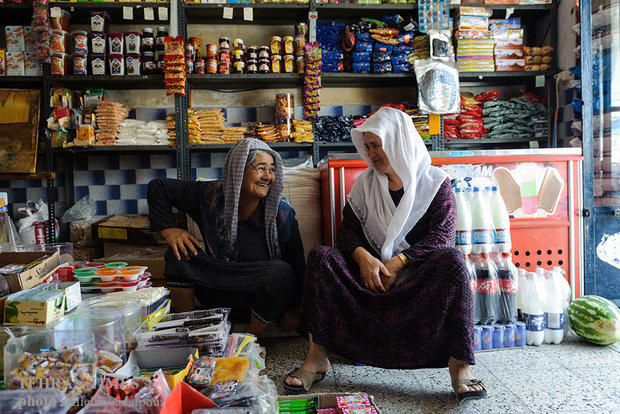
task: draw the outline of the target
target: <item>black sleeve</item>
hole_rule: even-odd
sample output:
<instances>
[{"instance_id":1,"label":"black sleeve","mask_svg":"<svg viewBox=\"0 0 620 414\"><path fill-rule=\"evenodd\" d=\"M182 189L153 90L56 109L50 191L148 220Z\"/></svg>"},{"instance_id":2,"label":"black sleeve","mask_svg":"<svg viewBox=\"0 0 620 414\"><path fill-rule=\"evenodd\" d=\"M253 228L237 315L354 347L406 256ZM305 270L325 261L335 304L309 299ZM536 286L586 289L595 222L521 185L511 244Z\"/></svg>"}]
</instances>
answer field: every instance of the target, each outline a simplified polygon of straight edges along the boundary
<instances>
[{"instance_id":1,"label":"black sleeve","mask_svg":"<svg viewBox=\"0 0 620 414\"><path fill-rule=\"evenodd\" d=\"M377 258L377 254L367 241L362 224L354 212L349 203L344 206L342 220L337 233L335 246L342 252L345 257L352 258L353 253L356 248L361 246Z\"/></svg>"},{"instance_id":2,"label":"black sleeve","mask_svg":"<svg viewBox=\"0 0 620 414\"><path fill-rule=\"evenodd\" d=\"M301 304L302 292L304 283L305 267L305 259L302 239L299 230L297 221L294 217L291 221L290 236L282 254L283 260L290 264L294 270L295 276L293 290L289 307L294 308L299 308Z\"/></svg>"},{"instance_id":3,"label":"black sleeve","mask_svg":"<svg viewBox=\"0 0 620 414\"><path fill-rule=\"evenodd\" d=\"M204 182L179 180L173 179L154 179L148 184L147 195L147 200L149 208L150 226L152 231L160 231L169 228L178 227L176 214L173 211L173 207L186 213L202 228L202 221L200 211L200 196L202 191L204 191Z\"/></svg>"}]
</instances>

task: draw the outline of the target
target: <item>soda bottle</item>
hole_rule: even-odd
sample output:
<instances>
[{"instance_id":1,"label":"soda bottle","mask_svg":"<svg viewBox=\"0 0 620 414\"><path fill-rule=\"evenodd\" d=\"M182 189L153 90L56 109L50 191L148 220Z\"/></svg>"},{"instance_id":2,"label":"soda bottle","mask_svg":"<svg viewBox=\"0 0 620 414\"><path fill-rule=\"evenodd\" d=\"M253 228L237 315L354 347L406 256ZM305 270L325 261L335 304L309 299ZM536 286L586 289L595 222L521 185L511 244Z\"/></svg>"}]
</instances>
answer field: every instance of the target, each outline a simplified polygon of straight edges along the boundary
<instances>
[{"instance_id":1,"label":"soda bottle","mask_svg":"<svg viewBox=\"0 0 620 414\"><path fill-rule=\"evenodd\" d=\"M493 224L491 215L487 201L484 198L482 193L478 187L474 187L472 201L470 204L472 219L472 253L477 254L484 253L488 253L492 252L493 240L492 234L493 230Z\"/></svg>"},{"instance_id":2,"label":"soda bottle","mask_svg":"<svg viewBox=\"0 0 620 414\"><path fill-rule=\"evenodd\" d=\"M518 271L518 283L517 298L516 302L517 306L517 317L519 321L525 321L523 314L523 298L525 297L525 293L527 289L527 285L528 281L526 278L527 270L520 268Z\"/></svg>"},{"instance_id":3,"label":"soda bottle","mask_svg":"<svg viewBox=\"0 0 620 414\"><path fill-rule=\"evenodd\" d=\"M469 276L470 286L472 294L473 310L473 323L477 325L480 321L480 315L476 298L477 284L476 275L474 265L471 259L469 254L464 256L466 268L468 272Z\"/></svg>"},{"instance_id":4,"label":"soda bottle","mask_svg":"<svg viewBox=\"0 0 620 414\"><path fill-rule=\"evenodd\" d=\"M523 309L526 325L526 341L527 345L533 345L537 346L542 344L544 340L544 289L544 281L540 279L540 275L533 272L528 272L526 277L528 281L526 285L528 287L524 298Z\"/></svg>"},{"instance_id":5,"label":"soda bottle","mask_svg":"<svg viewBox=\"0 0 620 414\"><path fill-rule=\"evenodd\" d=\"M545 343L550 343L559 344L563 340L564 334L564 311L563 306L565 290L562 282L565 281L562 275L554 271L547 272L545 299L545 320L544 339Z\"/></svg>"},{"instance_id":6,"label":"soda bottle","mask_svg":"<svg viewBox=\"0 0 620 414\"><path fill-rule=\"evenodd\" d=\"M472 249L471 237L472 225L472 218L469 204L463 192L460 188L455 188L455 196L457 208L456 233L455 247L465 255L470 254Z\"/></svg>"},{"instance_id":7,"label":"soda bottle","mask_svg":"<svg viewBox=\"0 0 620 414\"><path fill-rule=\"evenodd\" d=\"M570 321L568 317L567 309L570 303L572 297L572 293L571 288L565 276L565 272L560 266L556 266L551 270L560 276L558 281L562 287L563 292L562 297L562 306L564 314L564 336L573 332L570 326Z\"/></svg>"},{"instance_id":8,"label":"soda bottle","mask_svg":"<svg viewBox=\"0 0 620 414\"><path fill-rule=\"evenodd\" d=\"M494 233L493 231L494 238L493 251L501 253L510 252L511 248L510 221L508 212L504 201L497 187L493 186L491 189L491 194L489 202L493 223Z\"/></svg>"},{"instance_id":9,"label":"soda bottle","mask_svg":"<svg viewBox=\"0 0 620 414\"><path fill-rule=\"evenodd\" d=\"M499 292L497 286L497 269L487 253L479 254L474 262L476 278L476 302L478 306L481 324L493 324L497 319L496 312Z\"/></svg>"},{"instance_id":10,"label":"soda bottle","mask_svg":"<svg viewBox=\"0 0 620 414\"><path fill-rule=\"evenodd\" d=\"M510 253L501 253L500 259L497 263L498 281L500 297L497 315L499 323L506 324L514 323L517 319L517 303L518 281L518 272L512 261Z\"/></svg>"}]
</instances>

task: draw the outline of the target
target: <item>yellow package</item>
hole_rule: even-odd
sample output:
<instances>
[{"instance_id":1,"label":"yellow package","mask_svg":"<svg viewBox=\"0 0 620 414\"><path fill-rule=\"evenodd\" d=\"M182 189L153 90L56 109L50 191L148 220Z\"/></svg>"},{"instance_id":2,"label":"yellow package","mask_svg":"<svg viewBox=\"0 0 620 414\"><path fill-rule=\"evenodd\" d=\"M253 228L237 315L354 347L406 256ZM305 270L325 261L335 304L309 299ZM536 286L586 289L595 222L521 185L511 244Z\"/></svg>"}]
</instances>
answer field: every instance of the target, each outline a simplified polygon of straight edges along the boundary
<instances>
[{"instance_id":1,"label":"yellow package","mask_svg":"<svg viewBox=\"0 0 620 414\"><path fill-rule=\"evenodd\" d=\"M216 363L211 381L211 385L214 385L219 382L223 381L236 380L239 382L244 382L249 366L249 359L245 357L224 357L220 358L216 358Z\"/></svg>"}]
</instances>

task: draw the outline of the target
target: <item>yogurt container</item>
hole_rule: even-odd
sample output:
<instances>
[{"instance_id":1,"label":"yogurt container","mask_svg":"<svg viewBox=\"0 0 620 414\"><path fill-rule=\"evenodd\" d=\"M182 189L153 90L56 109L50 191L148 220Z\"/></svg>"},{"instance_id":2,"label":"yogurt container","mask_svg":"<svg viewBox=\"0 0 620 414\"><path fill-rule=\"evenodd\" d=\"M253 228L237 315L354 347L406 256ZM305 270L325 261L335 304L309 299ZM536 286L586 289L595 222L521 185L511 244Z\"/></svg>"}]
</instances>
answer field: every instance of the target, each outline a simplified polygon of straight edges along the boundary
<instances>
[{"instance_id":1,"label":"yogurt container","mask_svg":"<svg viewBox=\"0 0 620 414\"><path fill-rule=\"evenodd\" d=\"M125 32L124 36L125 54L139 54L141 45L141 33L132 31L130 32Z\"/></svg>"},{"instance_id":2,"label":"yogurt container","mask_svg":"<svg viewBox=\"0 0 620 414\"><path fill-rule=\"evenodd\" d=\"M60 52L65 53L69 52L70 36L69 32L62 30L52 30L51 47L51 52Z\"/></svg>"},{"instance_id":3,"label":"yogurt container","mask_svg":"<svg viewBox=\"0 0 620 414\"><path fill-rule=\"evenodd\" d=\"M89 34L90 40L90 52L94 54L106 54L106 33L98 33L92 32Z\"/></svg>"},{"instance_id":4,"label":"yogurt container","mask_svg":"<svg viewBox=\"0 0 620 414\"><path fill-rule=\"evenodd\" d=\"M90 54L89 57L91 72L92 75L106 75L106 69L107 63L105 54Z\"/></svg>"},{"instance_id":5,"label":"yogurt container","mask_svg":"<svg viewBox=\"0 0 620 414\"><path fill-rule=\"evenodd\" d=\"M125 67L124 58L123 54L108 54L108 58L109 70L110 75L117 76L124 75L125 73L124 71Z\"/></svg>"},{"instance_id":6,"label":"yogurt container","mask_svg":"<svg viewBox=\"0 0 620 414\"><path fill-rule=\"evenodd\" d=\"M51 66L50 73L53 75L69 75L71 66L71 57L69 54L61 52L53 52L51 55Z\"/></svg>"},{"instance_id":7,"label":"yogurt container","mask_svg":"<svg viewBox=\"0 0 620 414\"><path fill-rule=\"evenodd\" d=\"M87 54L83 53L75 53L73 56L73 75L87 75L88 69L87 71L88 65L88 59Z\"/></svg>"},{"instance_id":8,"label":"yogurt container","mask_svg":"<svg viewBox=\"0 0 620 414\"><path fill-rule=\"evenodd\" d=\"M125 59L126 75L141 75L140 67L141 68L140 58L141 58L140 54L126 54Z\"/></svg>"},{"instance_id":9,"label":"yogurt container","mask_svg":"<svg viewBox=\"0 0 620 414\"><path fill-rule=\"evenodd\" d=\"M88 53L89 50L88 45L88 33L85 31L75 31L71 33L73 38L74 50L75 53Z\"/></svg>"},{"instance_id":10,"label":"yogurt container","mask_svg":"<svg viewBox=\"0 0 620 414\"><path fill-rule=\"evenodd\" d=\"M110 14L106 11L91 11L90 13L91 17L90 20L91 32L106 32L109 30L110 18Z\"/></svg>"},{"instance_id":11,"label":"yogurt container","mask_svg":"<svg viewBox=\"0 0 620 414\"><path fill-rule=\"evenodd\" d=\"M108 54L122 54L124 50L124 34L119 32L107 32L108 48Z\"/></svg>"}]
</instances>

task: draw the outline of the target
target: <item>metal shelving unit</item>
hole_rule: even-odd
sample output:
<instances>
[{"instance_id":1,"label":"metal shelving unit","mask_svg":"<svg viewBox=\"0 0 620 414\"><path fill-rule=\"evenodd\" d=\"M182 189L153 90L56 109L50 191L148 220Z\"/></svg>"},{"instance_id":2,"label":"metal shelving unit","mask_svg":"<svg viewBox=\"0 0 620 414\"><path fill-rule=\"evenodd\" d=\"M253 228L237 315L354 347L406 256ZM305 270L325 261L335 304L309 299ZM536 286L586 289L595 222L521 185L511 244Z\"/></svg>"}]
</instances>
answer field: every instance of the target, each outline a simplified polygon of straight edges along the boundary
<instances>
[{"instance_id":1,"label":"metal shelving unit","mask_svg":"<svg viewBox=\"0 0 620 414\"><path fill-rule=\"evenodd\" d=\"M58 75L48 75L48 82L53 86L72 88L79 89L84 88L101 87L111 89L164 89L163 75L124 75L120 76L106 75L68 75L64 76Z\"/></svg>"},{"instance_id":2,"label":"metal shelving unit","mask_svg":"<svg viewBox=\"0 0 620 414\"><path fill-rule=\"evenodd\" d=\"M48 7L59 7L68 11L71 13L71 20L76 21L88 21L91 11L106 10L111 17L111 21L115 24L150 24L157 23L161 25L167 25L168 20L159 20L158 11L153 9L154 19L145 19L143 10L147 8L157 9L162 8L169 9L169 3L141 2L69 2L56 2L50 1ZM124 19L124 7L130 7L134 10L132 19Z\"/></svg>"}]
</instances>

